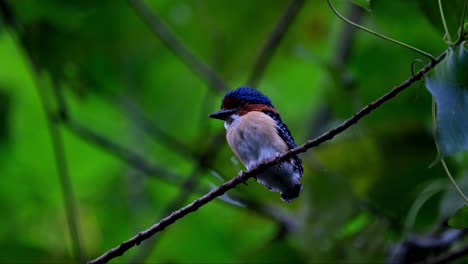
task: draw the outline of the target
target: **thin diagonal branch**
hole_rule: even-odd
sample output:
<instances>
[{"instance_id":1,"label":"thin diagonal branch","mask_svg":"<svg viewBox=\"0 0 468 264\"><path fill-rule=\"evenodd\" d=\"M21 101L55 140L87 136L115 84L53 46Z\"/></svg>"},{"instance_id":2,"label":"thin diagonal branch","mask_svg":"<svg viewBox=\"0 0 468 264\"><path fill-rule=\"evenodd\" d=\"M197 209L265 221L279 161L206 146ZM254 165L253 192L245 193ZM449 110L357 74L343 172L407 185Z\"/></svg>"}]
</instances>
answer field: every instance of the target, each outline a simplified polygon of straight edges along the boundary
<instances>
[{"instance_id":1,"label":"thin diagonal branch","mask_svg":"<svg viewBox=\"0 0 468 264\"><path fill-rule=\"evenodd\" d=\"M199 173L198 169L195 169L185 182L181 185L179 193L176 197L169 202L161 212L159 219L181 207L190 196L198 185L197 179L199 178ZM156 239L160 236L154 236L146 242L150 242L144 244L140 247L140 251L129 261L132 263L143 263L148 256L154 249L156 245Z\"/></svg>"},{"instance_id":2,"label":"thin diagonal branch","mask_svg":"<svg viewBox=\"0 0 468 264\"><path fill-rule=\"evenodd\" d=\"M248 171L242 171L234 178L184 207L179 210L173 212L168 216L149 228L141 232L95 259L89 262L91 264L106 263L112 259L125 253L126 251L157 233L189 214L197 210L217 197L222 195L229 190L234 188L265 169L281 162L289 159L295 155L305 152L309 149L317 146L326 141L330 140L350 127L358 122L362 118L381 105L422 78L425 74L436 66L446 56L446 52L444 52L432 62L428 64L417 73L376 100L366 106L338 126L316 138L307 141L303 144L281 155L274 159L269 160L262 163Z\"/></svg>"},{"instance_id":3,"label":"thin diagonal branch","mask_svg":"<svg viewBox=\"0 0 468 264\"><path fill-rule=\"evenodd\" d=\"M214 91L221 92L228 90L228 86L215 70L210 67L194 54L180 41L178 39L168 26L164 23L160 17L154 12L141 0L128 0L129 4L141 18L151 29L156 36L184 63L186 64L188 68L196 74L208 84Z\"/></svg>"},{"instance_id":4,"label":"thin diagonal branch","mask_svg":"<svg viewBox=\"0 0 468 264\"><path fill-rule=\"evenodd\" d=\"M182 183L183 179L177 174L151 164L137 154L108 139L71 119L65 123L67 128L73 133L81 138L106 150L111 154L137 169L148 175L153 175L167 182L173 183L178 185Z\"/></svg>"},{"instance_id":5,"label":"thin diagonal branch","mask_svg":"<svg viewBox=\"0 0 468 264\"><path fill-rule=\"evenodd\" d=\"M163 144L169 149L186 158L192 159L196 159L196 154L190 147L163 130L153 121L148 118L147 116L136 103L130 100L123 100L122 104L130 110L133 114L137 122L135 122L137 126L140 126L142 130L162 144Z\"/></svg>"},{"instance_id":6,"label":"thin diagonal branch","mask_svg":"<svg viewBox=\"0 0 468 264\"><path fill-rule=\"evenodd\" d=\"M349 20L339 13L332 3L331 0L327 0L327 2L329 6L336 16L345 22L370 34L401 46L411 50L429 58L433 62L436 58L427 52L424 51L412 46L392 38L386 36L369 29Z\"/></svg>"},{"instance_id":7,"label":"thin diagonal branch","mask_svg":"<svg viewBox=\"0 0 468 264\"><path fill-rule=\"evenodd\" d=\"M221 145L221 141L225 137L221 134L217 134L215 137L211 138L210 143L206 149L200 154L196 162L196 166L195 167L190 174L182 184L178 195L168 203L162 211L158 219L160 219L166 215L179 208L183 205L193 192L198 188L199 184L198 180L200 175L204 170L208 169L211 165L211 158L213 153L219 151ZM144 260L154 249L157 241L155 236L142 246L137 254L132 258L130 262L135 263L140 263L144 262Z\"/></svg>"},{"instance_id":8,"label":"thin diagonal branch","mask_svg":"<svg viewBox=\"0 0 468 264\"><path fill-rule=\"evenodd\" d=\"M209 146L199 157L195 167L190 174L186 179L180 186L179 194L167 204L160 214L162 214L157 218L159 219L179 208L183 205L193 192L198 188L199 184L198 180L201 172L209 167L210 155L219 146L221 142L220 141L225 137L215 137ZM144 262L144 260L153 250L155 248L157 236L153 236L153 238L146 243L141 247L139 252L131 259L130 263L140 263Z\"/></svg>"},{"instance_id":9,"label":"thin diagonal branch","mask_svg":"<svg viewBox=\"0 0 468 264\"><path fill-rule=\"evenodd\" d=\"M276 50L284 36L287 31L290 27L299 12L305 1L306 0L291 0L286 9L277 23L263 47L259 54L253 69L249 78L247 84L253 87L257 86L265 70L272 58Z\"/></svg>"}]
</instances>

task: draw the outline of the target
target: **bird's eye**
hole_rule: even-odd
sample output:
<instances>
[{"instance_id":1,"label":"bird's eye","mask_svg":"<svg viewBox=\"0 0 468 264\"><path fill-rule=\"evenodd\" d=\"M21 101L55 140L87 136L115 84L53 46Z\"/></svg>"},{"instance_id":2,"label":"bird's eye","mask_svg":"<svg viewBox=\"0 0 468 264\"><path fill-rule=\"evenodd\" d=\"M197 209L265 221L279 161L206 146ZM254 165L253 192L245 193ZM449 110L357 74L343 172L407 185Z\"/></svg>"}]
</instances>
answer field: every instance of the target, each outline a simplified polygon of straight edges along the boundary
<instances>
[{"instance_id":1,"label":"bird's eye","mask_svg":"<svg viewBox=\"0 0 468 264\"><path fill-rule=\"evenodd\" d=\"M244 106L248 103L244 100L241 100L240 102L240 106Z\"/></svg>"}]
</instances>

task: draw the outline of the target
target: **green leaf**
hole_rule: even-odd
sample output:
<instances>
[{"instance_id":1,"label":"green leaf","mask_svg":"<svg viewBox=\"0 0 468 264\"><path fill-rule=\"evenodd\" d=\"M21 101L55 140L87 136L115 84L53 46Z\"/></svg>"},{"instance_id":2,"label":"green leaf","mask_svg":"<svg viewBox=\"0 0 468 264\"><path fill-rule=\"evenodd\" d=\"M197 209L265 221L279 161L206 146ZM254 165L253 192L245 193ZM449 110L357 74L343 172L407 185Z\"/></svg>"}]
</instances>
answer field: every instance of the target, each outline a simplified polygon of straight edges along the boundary
<instances>
[{"instance_id":1,"label":"green leaf","mask_svg":"<svg viewBox=\"0 0 468 264\"><path fill-rule=\"evenodd\" d=\"M359 214L351 219L341 227L338 231L337 236L340 238L348 237L352 236L356 234L362 230L370 223L372 219L370 215L368 213L364 212Z\"/></svg>"},{"instance_id":2,"label":"green leaf","mask_svg":"<svg viewBox=\"0 0 468 264\"><path fill-rule=\"evenodd\" d=\"M371 0L352 0L350 1L359 6L360 6L366 10L366 11L371 12Z\"/></svg>"},{"instance_id":3,"label":"green leaf","mask_svg":"<svg viewBox=\"0 0 468 264\"><path fill-rule=\"evenodd\" d=\"M459 229L463 229L468 227L468 206L466 205L465 205L457 211L449 220L448 222L449 226L455 228Z\"/></svg>"},{"instance_id":4,"label":"green leaf","mask_svg":"<svg viewBox=\"0 0 468 264\"><path fill-rule=\"evenodd\" d=\"M468 73L468 52L462 44L461 46L449 49L447 56L443 62L436 67L434 75L425 79L426 86L431 93L435 98L437 105L436 138L441 155L445 156L463 150L468 150L468 124L467 120L468 114Z\"/></svg>"}]
</instances>

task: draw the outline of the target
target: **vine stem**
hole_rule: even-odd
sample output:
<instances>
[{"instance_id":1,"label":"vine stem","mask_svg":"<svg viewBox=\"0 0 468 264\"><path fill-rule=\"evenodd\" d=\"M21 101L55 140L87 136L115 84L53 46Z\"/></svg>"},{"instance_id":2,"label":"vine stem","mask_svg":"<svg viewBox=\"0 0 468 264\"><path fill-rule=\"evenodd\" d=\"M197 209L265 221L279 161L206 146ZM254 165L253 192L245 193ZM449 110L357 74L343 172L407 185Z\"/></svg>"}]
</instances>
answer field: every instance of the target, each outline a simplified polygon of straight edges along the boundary
<instances>
[{"instance_id":1,"label":"vine stem","mask_svg":"<svg viewBox=\"0 0 468 264\"><path fill-rule=\"evenodd\" d=\"M341 15L331 2L331 0L327 0L328 3L334 14L347 23L355 27L360 29L373 35L391 42L411 50L429 58L433 63L436 59L434 56L427 52L421 50L415 47L397 40L391 38L376 32L372 30L353 22Z\"/></svg>"},{"instance_id":2,"label":"vine stem","mask_svg":"<svg viewBox=\"0 0 468 264\"><path fill-rule=\"evenodd\" d=\"M465 22L464 24L465 19L467 6L468 0L465 0L463 9L462 16L460 24L460 29L458 39L454 46L458 45L464 41L465 39L465 32L464 28Z\"/></svg>"},{"instance_id":3,"label":"vine stem","mask_svg":"<svg viewBox=\"0 0 468 264\"><path fill-rule=\"evenodd\" d=\"M445 17L441 0L438 0L438 2L439 10L442 22L445 32L445 34L449 43L452 43L451 37L449 32Z\"/></svg>"}]
</instances>

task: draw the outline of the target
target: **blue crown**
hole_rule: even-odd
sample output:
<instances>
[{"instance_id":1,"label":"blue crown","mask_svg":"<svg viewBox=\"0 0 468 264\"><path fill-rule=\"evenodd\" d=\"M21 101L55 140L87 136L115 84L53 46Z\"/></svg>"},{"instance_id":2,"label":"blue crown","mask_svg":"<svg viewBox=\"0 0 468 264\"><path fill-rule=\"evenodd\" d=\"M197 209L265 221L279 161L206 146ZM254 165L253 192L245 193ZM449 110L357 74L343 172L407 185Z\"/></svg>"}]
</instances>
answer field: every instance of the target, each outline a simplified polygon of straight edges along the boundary
<instances>
[{"instance_id":1,"label":"blue crown","mask_svg":"<svg viewBox=\"0 0 468 264\"><path fill-rule=\"evenodd\" d=\"M235 99L237 101L244 101L250 104L263 104L272 107L274 107L269 98L257 90L245 86L241 86L234 90L228 92L224 97L223 101L231 99Z\"/></svg>"}]
</instances>

